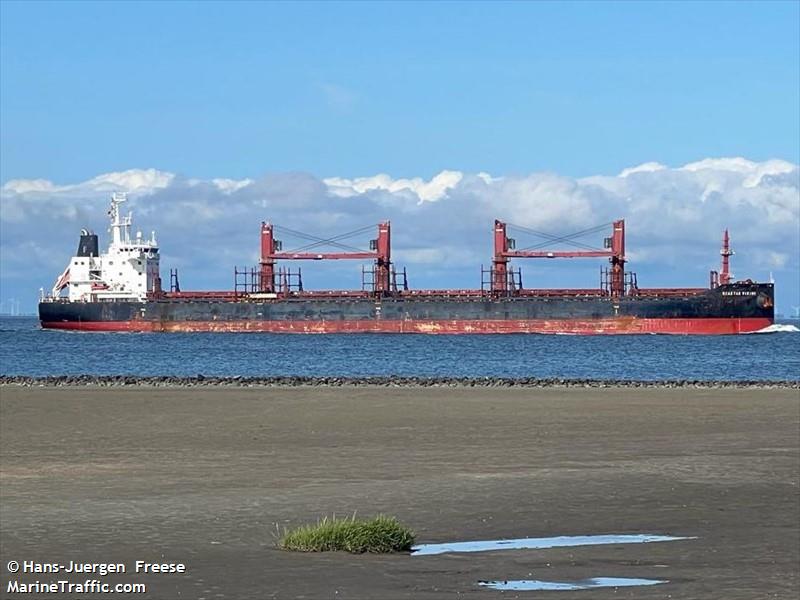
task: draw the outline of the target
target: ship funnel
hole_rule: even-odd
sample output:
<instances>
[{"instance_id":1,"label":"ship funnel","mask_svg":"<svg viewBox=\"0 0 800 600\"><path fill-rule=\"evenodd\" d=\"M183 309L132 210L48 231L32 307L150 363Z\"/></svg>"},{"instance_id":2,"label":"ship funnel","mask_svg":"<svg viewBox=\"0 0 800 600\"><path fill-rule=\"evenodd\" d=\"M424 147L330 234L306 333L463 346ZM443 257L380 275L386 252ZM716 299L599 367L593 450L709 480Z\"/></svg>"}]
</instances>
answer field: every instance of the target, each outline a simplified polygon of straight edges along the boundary
<instances>
[{"instance_id":1,"label":"ship funnel","mask_svg":"<svg viewBox=\"0 0 800 600\"><path fill-rule=\"evenodd\" d=\"M99 251L98 236L85 229L84 228L81 232L78 248L76 254L79 257L99 257Z\"/></svg>"}]
</instances>

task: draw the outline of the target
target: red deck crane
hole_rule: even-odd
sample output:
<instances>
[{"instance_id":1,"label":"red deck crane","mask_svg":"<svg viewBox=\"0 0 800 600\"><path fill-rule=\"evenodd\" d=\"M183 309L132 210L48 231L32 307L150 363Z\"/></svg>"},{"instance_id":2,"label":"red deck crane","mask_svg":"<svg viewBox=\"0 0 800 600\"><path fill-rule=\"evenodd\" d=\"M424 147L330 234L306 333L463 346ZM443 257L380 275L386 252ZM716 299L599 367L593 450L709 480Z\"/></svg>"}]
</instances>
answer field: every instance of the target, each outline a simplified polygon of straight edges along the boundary
<instances>
[{"instance_id":1,"label":"red deck crane","mask_svg":"<svg viewBox=\"0 0 800 600\"><path fill-rule=\"evenodd\" d=\"M494 252L492 274L492 292L508 292L508 263L510 258L608 258L611 264L610 277L610 291L612 296L617 297L624 295L625 291L625 279L624 275L625 257L625 225L624 220L613 221L612 236L605 239L606 250L547 251L531 250L514 250L514 241L507 237L507 224L496 219L494 230ZM567 240L568 238L553 238L557 240Z\"/></svg>"},{"instance_id":2,"label":"red deck crane","mask_svg":"<svg viewBox=\"0 0 800 600\"><path fill-rule=\"evenodd\" d=\"M259 291L263 293L275 293L275 265L277 260L308 260L375 259L375 269L374 292L381 294L391 291L391 246L390 221L378 224L378 237L370 242L371 251L337 252L280 252L281 244L274 236L274 229L271 223L262 222L261 229L261 249L259 287ZM327 240L316 238L318 243L331 242L337 239Z\"/></svg>"}]
</instances>

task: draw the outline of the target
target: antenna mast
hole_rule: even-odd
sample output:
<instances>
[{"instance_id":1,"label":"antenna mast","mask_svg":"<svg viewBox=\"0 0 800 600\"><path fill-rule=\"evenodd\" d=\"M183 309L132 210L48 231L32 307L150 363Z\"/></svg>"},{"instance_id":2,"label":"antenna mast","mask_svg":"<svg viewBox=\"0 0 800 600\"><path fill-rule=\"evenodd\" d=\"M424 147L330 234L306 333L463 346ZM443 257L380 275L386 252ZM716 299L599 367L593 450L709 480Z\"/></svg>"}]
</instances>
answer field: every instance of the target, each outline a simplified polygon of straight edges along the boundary
<instances>
[{"instance_id":1,"label":"antenna mast","mask_svg":"<svg viewBox=\"0 0 800 600\"><path fill-rule=\"evenodd\" d=\"M722 257L721 268L719 279L720 285L729 284L731 280L732 276L730 272L729 258L734 254L734 251L730 249L730 241L728 229L725 229L723 237L723 245L720 253Z\"/></svg>"}]
</instances>

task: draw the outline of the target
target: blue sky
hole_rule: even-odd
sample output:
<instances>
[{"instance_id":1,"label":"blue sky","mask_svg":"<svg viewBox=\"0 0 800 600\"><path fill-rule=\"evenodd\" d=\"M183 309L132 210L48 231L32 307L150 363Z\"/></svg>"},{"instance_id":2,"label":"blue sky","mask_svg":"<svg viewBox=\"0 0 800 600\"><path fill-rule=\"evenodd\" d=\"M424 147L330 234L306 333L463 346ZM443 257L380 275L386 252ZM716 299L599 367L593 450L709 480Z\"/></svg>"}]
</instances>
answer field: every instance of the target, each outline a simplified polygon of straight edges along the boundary
<instances>
[{"instance_id":1,"label":"blue sky","mask_svg":"<svg viewBox=\"0 0 800 600\"><path fill-rule=\"evenodd\" d=\"M548 170L575 176L609 173L650 160L676 165L711 156L745 156L753 160L781 158L797 163L800 150L798 71L800 13L797 2L445 3L146 3L2 2L1 180L42 177L61 182L80 181L102 172L149 166L198 177L254 177L270 171L301 171L324 177L388 172L395 176L430 176L445 168L509 174Z\"/></svg>"},{"instance_id":2,"label":"blue sky","mask_svg":"<svg viewBox=\"0 0 800 600\"><path fill-rule=\"evenodd\" d=\"M778 307L788 314L800 298L800 2L423 3L1 2L0 18L0 312L9 298L23 298L23 310L34 310L39 287L48 288L74 250L77 230L89 225L103 235L108 191L127 190L142 228L162 231L163 271L179 264L185 289L231 288L230 267L256 261L257 231L248 228L265 218L320 235L339 233L379 219L393 219L397 254L413 270L412 286L473 287L480 283L479 264L487 262L493 217L561 234L622 217L629 219L631 265L644 285L706 285L708 268L718 267L719 236L725 226L733 229L735 275L765 280L772 272L778 284ZM595 285L599 262L551 266L522 264L529 286ZM341 263L311 274L308 287L335 287L358 277Z\"/></svg>"}]
</instances>

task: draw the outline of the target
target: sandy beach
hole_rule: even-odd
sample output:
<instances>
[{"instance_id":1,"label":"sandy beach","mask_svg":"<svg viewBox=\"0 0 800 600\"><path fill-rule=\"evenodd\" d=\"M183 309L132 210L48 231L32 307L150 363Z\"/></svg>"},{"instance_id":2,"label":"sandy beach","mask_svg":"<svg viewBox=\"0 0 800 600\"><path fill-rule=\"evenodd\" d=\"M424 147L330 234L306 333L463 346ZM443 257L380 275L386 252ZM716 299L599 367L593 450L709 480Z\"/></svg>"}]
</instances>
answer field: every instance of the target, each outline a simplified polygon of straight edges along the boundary
<instances>
[{"instance_id":1,"label":"sandy beach","mask_svg":"<svg viewBox=\"0 0 800 600\"><path fill-rule=\"evenodd\" d=\"M37 594L8 593L9 581L82 581L92 576L104 582L145 583L143 598L572 598L796 598L799 590L800 532L800 397L797 389L582 389L315 387L279 388L120 388L4 386L0 388L0 544L3 599ZM361 514L393 514L416 531L419 543L569 535L646 533L693 537L683 541L423 556L288 553L275 548L276 528L309 522L324 514ZM479 587L479 580L527 579L573 581L593 577L632 577L669 581L655 586L568 592L500 592ZM109 575L9 573L8 563L123 563L127 573ZM186 564L185 573L132 573L136 561Z\"/></svg>"}]
</instances>

